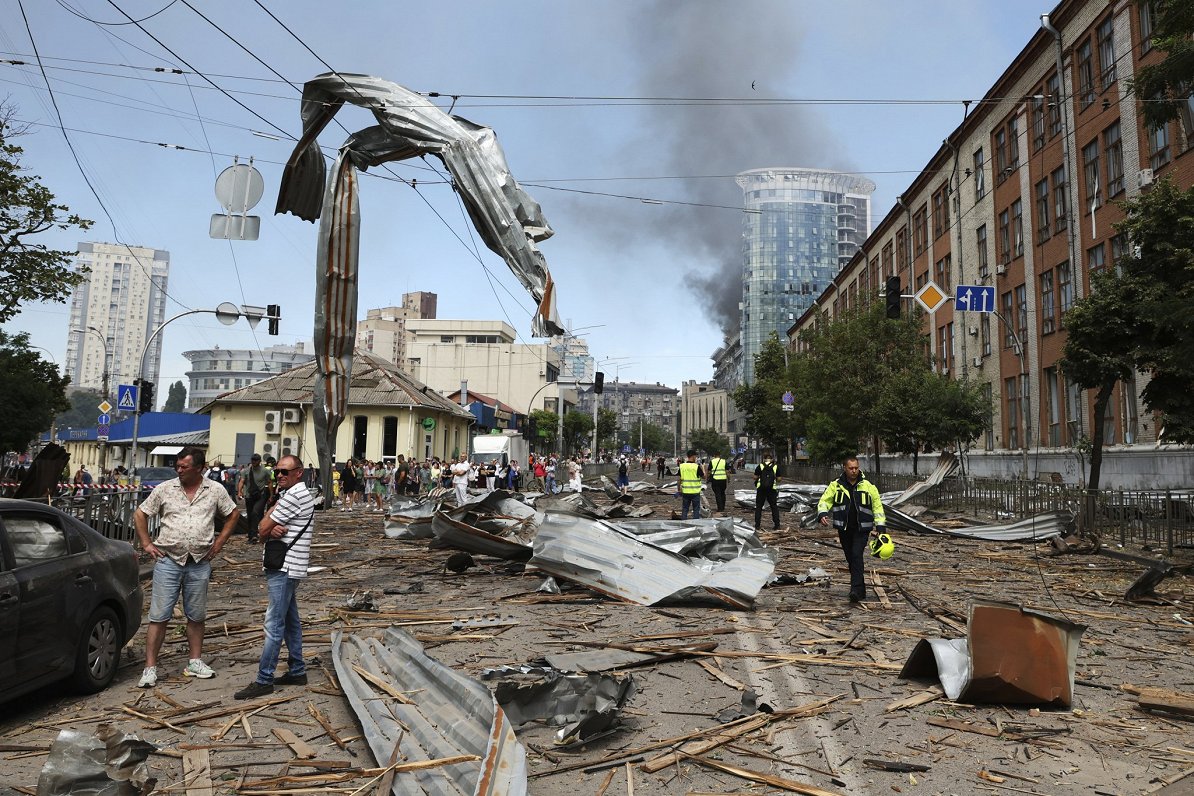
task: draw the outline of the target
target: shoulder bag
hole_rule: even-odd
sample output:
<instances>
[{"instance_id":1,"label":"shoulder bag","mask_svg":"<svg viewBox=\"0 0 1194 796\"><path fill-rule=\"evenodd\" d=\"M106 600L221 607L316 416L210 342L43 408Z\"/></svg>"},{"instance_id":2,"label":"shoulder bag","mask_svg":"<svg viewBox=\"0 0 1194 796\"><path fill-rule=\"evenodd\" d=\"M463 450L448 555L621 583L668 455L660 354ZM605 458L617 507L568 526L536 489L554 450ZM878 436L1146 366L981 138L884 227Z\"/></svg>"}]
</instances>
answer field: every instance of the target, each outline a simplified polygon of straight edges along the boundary
<instances>
[{"instance_id":1,"label":"shoulder bag","mask_svg":"<svg viewBox=\"0 0 1194 796\"><path fill-rule=\"evenodd\" d=\"M264 570L277 571L283 569L288 552L309 528L313 519L314 511L302 530L293 540L287 543L279 539L270 539L265 542L263 553L263 566Z\"/></svg>"}]
</instances>

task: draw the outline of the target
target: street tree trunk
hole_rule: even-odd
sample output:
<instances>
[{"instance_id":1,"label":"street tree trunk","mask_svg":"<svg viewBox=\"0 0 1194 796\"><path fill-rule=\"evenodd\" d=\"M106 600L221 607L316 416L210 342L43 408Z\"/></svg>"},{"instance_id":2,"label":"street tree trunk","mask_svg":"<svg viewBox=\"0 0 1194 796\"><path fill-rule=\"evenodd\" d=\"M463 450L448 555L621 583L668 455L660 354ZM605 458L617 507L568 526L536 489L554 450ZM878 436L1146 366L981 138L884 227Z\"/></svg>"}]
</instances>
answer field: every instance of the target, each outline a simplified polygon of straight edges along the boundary
<instances>
[{"instance_id":1,"label":"street tree trunk","mask_svg":"<svg viewBox=\"0 0 1194 796\"><path fill-rule=\"evenodd\" d=\"M1091 457L1091 465L1087 488L1092 492L1099 489L1100 476L1105 428L1105 416L1106 408L1114 390L1117 380L1111 380L1103 383L1096 394L1094 405L1094 416L1092 424Z\"/></svg>"}]
</instances>

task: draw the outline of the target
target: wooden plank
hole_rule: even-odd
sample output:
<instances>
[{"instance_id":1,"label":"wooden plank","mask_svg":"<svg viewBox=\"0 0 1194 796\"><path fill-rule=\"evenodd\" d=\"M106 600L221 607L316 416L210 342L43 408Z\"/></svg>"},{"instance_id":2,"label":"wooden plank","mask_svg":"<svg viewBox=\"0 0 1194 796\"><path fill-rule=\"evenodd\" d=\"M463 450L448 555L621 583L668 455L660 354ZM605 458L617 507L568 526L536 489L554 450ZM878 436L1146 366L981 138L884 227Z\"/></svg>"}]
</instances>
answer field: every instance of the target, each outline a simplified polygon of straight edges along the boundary
<instances>
[{"instance_id":1,"label":"wooden plank","mask_svg":"<svg viewBox=\"0 0 1194 796\"><path fill-rule=\"evenodd\" d=\"M315 703L308 701L308 711L324 729L330 739L340 748L355 756L354 752L348 748L347 743L341 739L329 721L315 705Z\"/></svg>"},{"instance_id":2,"label":"wooden plank","mask_svg":"<svg viewBox=\"0 0 1194 796\"><path fill-rule=\"evenodd\" d=\"M1025 736L1012 732L1003 732L993 727L962 720L938 717L931 717L925 720L927 724L957 731L970 733L1008 740L1023 740Z\"/></svg>"},{"instance_id":3,"label":"wooden plank","mask_svg":"<svg viewBox=\"0 0 1194 796\"><path fill-rule=\"evenodd\" d=\"M697 659L697 664L715 678L734 689L741 691L746 690L746 686L742 683L728 675L724 673L721 669L705 660Z\"/></svg>"},{"instance_id":4,"label":"wooden plank","mask_svg":"<svg viewBox=\"0 0 1194 796\"><path fill-rule=\"evenodd\" d=\"M672 765L682 756L693 756L702 755L743 735L754 731L768 724L772 721L771 715L761 715L753 718L747 722L724 732L717 733L706 739L692 741L684 745L677 751L660 755L642 764L640 768L647 773L656 773Z\"/></svg>"},{"instance_id":5,"label":"wooden plank","mask_svg":"<svg viewBox=\"0 0 1194 796\"><path fill-rule=\"evenodd\" d=\"M1141 708L1166 712L1194 718L1194 694L1185 693L1156 688L1141 688L1138 698L1138 704Z\"/></svg>"},{"instance_id":6,"label":"wooden plank","mask_svg":"<svg viewBox=\"0 0 1194 796\"><path fill-rule=\"evenodd\" d=\"M690 761L751 781L769 785L773 787L810 796L844 796L840 792L827 790L811 785L752 770L730 765L721 761L703 757L689 757Z\"/></svg>"},{"instance_id":7,"label":"wooden plank","mask_svg":"<svg viewBox=\"0 0 1194 796\"><path fill-rule=\"evenodd\" d=\"M186 796L214 796L214 786L211 775L209 752L205 748L183 751L182 762L184 777L183 782L185 789Z\"/></svg>"},{"instance_id":8,"label":"wooden plank","mask_svg":"<svg viewBox=\"0 0 1194 796\"><path fill-rule=\"evenodd\" d=\"M356 664L352 664L352 670L369 683L400 702L404 704L411 705L415 704L403 694L404 693L382 678L368 671Z\"/></svg>"},{"instance_id":9,"label":"wooden plank","mask_svg":"<svg viewBox=\"0 0 1194 796\"><path fill-rule=\"evenodd\" d=\"M942 698L945 694L942 686L936 685L926 690L891 703L884 707L885 712L892 712L898 710L914 707Z\"/></svg>"},{"instance_id":10,"label":"wooden plank","mask_svg":"<svg viewBox=\"0 0 1194 796\"><path fill-rule=\"evenodd\" d=\"M276 727L271 731L277 738L288 746L298 759L311 759L315 757L316 753L315 749L299 738L290 730L286 728Z\"/></svg>"}]
</instances>

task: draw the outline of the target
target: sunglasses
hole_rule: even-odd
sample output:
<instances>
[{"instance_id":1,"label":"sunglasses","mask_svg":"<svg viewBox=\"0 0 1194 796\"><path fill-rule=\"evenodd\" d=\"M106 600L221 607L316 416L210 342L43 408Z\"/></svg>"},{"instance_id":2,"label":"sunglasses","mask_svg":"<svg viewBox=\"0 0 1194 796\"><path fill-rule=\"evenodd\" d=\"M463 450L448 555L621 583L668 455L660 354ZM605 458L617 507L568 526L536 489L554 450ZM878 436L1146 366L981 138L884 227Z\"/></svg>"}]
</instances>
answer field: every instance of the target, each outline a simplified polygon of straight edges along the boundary
<instances>
[{"instance_id":1,"label":"sunglasses","mask_svg":"<svg viewBox=\"0 0 1194 796\"><path fill-rule=\"evenodd\" d=\"M299 471L290 469L280 468L275 468L274 472L276 476L284 477L287 476L293 472L297 473Z\"/></svg>"}]
</instances>

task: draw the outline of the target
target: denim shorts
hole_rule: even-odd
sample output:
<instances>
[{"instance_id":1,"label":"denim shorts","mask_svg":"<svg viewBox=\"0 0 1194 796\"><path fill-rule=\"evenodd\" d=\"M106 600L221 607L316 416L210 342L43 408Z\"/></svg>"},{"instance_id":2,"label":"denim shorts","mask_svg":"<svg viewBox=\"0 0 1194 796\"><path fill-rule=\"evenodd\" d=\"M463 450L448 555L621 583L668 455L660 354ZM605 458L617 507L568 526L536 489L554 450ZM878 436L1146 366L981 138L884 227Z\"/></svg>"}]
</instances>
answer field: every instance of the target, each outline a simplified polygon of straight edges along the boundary
<instances>
[{"instance_id":1,"label":"denim shorts","mask_svg":"<svg viewBox=\"0 0 1194 796\"><path fill-rule=\"evenodd\" d=\"M189 621L202 622L206 617L208 584L210 579L211 565L209 561L189 562L182 567L166 555L155 562L149 614L149 622L167 622L171 617L181 592L185 616Z\"/></svg>"}]
</instances>

